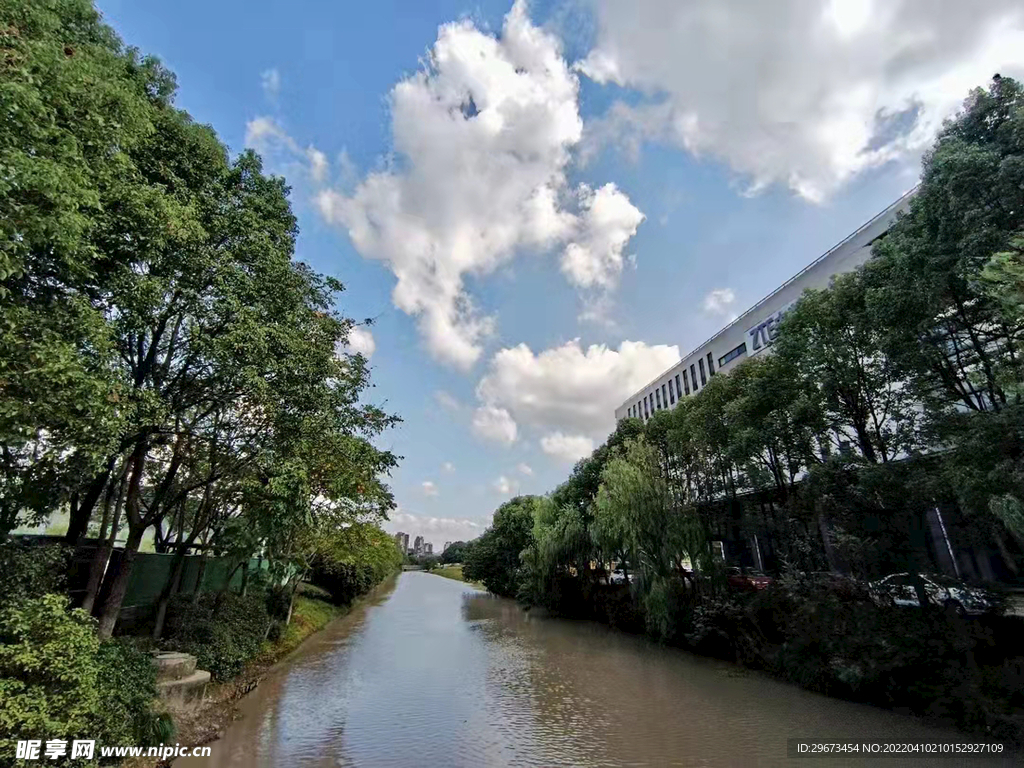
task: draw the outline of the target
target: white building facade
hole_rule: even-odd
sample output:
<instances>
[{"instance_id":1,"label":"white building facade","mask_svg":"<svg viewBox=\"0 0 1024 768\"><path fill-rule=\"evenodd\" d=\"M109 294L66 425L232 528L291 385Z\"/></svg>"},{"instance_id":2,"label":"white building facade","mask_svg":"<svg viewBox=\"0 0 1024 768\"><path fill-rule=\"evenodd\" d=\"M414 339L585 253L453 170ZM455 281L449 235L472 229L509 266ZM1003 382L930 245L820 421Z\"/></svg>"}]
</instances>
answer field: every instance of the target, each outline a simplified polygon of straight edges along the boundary
<instances>
[{"instance_id":1,"label":"white building facade","mask_svg":"<svg viewBox=\"0 0 1024 768\"><path fill-rule=\"evenodd\" d=\"M647 420L657 411L674 407L679 400L697 393L704 388L712 376L727 372L747 359L767 352L777 335L779 322L806 290L827 288L833 276L852 271L870 258L872 244L887 232L899 212L906 210L915 190L906 194L748 310L642 389L636 392L615 410L615 420L632 417Z\"/></svg>"}]
</instances>

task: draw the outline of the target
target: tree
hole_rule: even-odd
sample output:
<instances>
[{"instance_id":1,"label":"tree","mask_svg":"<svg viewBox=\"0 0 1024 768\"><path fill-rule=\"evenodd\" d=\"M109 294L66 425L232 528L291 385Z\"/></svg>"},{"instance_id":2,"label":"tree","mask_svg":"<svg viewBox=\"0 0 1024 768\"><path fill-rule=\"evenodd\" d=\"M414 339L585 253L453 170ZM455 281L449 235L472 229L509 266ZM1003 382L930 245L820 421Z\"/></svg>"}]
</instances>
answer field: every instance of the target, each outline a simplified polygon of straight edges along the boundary
<instances>
[{"instance_id":1,"label":"tree","mask_svg":"<svg viewBox=\"0 0 1024 768\"><path fill-rule=\"evenodd\" d=\"M508 597L516 596L520 586L523 566L520 555L532 542L534 522L534 511L539 501L537 496L518 496L505 503L495 511L491 526L475 541L463 567L464 580L482 582L487 589L495 594Z\"/></svg>"},{"instance_id":2,"label":"tree","mask_svg":"<svg viewBox=\"0 0 1024 768\"><path fill-rule=\"evenodd\" d=\"M125 48L87 0L64 0L36 3L1 1L0 109L5 116L0 134L0 258L0 534L18 525L19 515L38 521L65 502L93 504L103 490L99 484L80 489L80 477L101 471L121 429L120 385L114 369L114 350L104 312L95 302L95 288L110 264L104 249L106 225L122 216L126 200L158 210L161 201L140 199L140 185L132 154L152 132L151 113L173 91L173 77L154 60Z\"/></svg>"},{"instance_id":3,"label":"tree","mask_svg":"<svg viewBox=\"0 0 1024 768\"><path fill-rule=\"evenodd\" d=\"M817 390L821 412L827 425L832 447L842 449L847 441L854 446L862 459L869 463L882 463L894 460L916 448L916 403L897 363L883 351L882 333L867 304L867 285L860 271L836 276L828 290L807 291L783 321L776 346L782 366L793 367L809 394Z\"/></svg>"},{"instance_id":4,"label":"tree","mask_svg":"<svg viewBox=\"0 0 1024 768\"><path fill-rule=\"evenodd\" d=\"M866 307L878 327L884 351L900 367L932 415L939 418L955 406L977 411L1000 410L1010 401L999 372L1019 367L1022 324L1007 314L979 276L997 253L1006 252L1024 231L1024 91L1015 80L995 76L989 89L974 89L960 114L946 123L930 153L924 157L921 183L908 211L874 247L875 257L866 265Z\"/></svg>"}]
</instances>

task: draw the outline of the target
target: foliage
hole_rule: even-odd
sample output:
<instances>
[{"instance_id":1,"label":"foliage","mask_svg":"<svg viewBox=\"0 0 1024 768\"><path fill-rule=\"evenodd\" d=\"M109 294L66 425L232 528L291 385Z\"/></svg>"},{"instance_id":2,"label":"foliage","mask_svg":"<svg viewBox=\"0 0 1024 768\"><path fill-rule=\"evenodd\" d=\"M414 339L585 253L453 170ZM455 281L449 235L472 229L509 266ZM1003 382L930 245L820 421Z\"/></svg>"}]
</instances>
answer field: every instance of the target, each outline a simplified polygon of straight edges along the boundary
<instances>
[{"instance_id":1,"label":"foliage","mask_svg":"<svg viewBox=\"0 0 1024 768\"><path fill-rule=\"evenodd\" d=\"M156 60L122 44L88 0L48 0L36 4L2 0L0 107L9 118L0 129L0 368L0 533L65 508L70 510L69 544L77 544L101 508L103 533L127 524L125 556L86 597L107 596L98 611L100 636L112 635L138 546L146 530L155 529L157 549L183 552L198 541L241 563L257 552L269 559L274 576L297 581L338 542L338 530L380 523L394 502L385 480L399 459L372 442L398 418L360 400L371 376L364 356L343 352L355 323L336 307L343 285L293 259L297 229L284 180L265 174L259 157L248 150L233 157L214 132L174 106L175 78Z\"/></svg>"},{"instance_id":2,"label":"foliage","mask_svg":"<svg viewBox=\"0 0 1024 768\"><path fill-rule=\"evenodd\" d=\"M208 670L216 680L226 680L238 674L249 660L257 655L270 627L265 594L255 590L245 596L229 593L220 595L204 594L195 602L184 596L172 603L169 621L171 644L178 649L196 656L199 668Z\"/></svg>"},{"instance_id":3,"label":"foliage","mask_svg":"<svg viewBox=\"0 0 1024 768\"><path fill-rule=\"evenodd\" d=\"M540 502L537 497L521 496L504 503L494 514L492 524L476 541L463 566L464 578L469 581L480 581L490 592L505 596L515 596L519 589L519 581L522 568L519 554L531 544L535 506Z\"/></svg>"},{"instance_id":4,"label":"foliage","mask_svg":"<svg viewBox=\"0 0 1024 768\"><path fill-rule=\"evenodd\" d=\"M15 605L27 599L40 597L46 594L58 594L64 591L69 555L65 548L58 546L36 546L23 543L15 539L0 539L0 610L6 606Z\"/></svg>"},{"instance_id":5,"label":"foliage","mask_svg":"<svg viewBox=\"0 0 1024 768\"><path fill-rule=\"evenodd\" d=\"M461 563L465 561L472 546L472 542L457 541L451 543L447 549L440 555L439 562L442 564Z\"/></svg>"},{"instance_id":6,"label":"foliage","mask_svg":"<svg viewBox=\"0 0 1024 768\"><path fill-rule=\"evenodd\" d=\"M14 739L95 738L99 744L145 743L162 729L161 717L151 710L155 694L155 672L147 655L126 644L114 641L103 643L96 637L94 621L80 610L68 610L68 598L54 594L25 599L0 609L0 750L6 755L14 754Z\"/></svg>"}]
</instances>

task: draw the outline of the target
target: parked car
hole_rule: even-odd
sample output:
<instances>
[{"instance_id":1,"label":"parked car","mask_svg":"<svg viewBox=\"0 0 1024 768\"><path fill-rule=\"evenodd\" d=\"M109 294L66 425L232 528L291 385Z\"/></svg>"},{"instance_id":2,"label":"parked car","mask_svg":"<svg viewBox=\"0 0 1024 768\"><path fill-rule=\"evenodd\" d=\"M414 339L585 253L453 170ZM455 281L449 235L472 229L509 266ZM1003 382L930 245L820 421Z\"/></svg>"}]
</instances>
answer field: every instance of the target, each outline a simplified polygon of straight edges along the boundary
<instances>
[{"instance_id":1,"label":"parked car","mask_svg":"<svg viewBox=\"0 0 1024 768\"><path fill-rule=\"evenodd\" d=\"M632 574L625 573L621 568L616 568L611 574L608 581L613 584L623 584L632 582L633 578Z\"/></svg>"},{"instance_id":2,"label":"parked car","mask_svg":"<svg viewBox=\"0 0 1024 768\"><path fill-rule=\"evenodd\" d=\"M768 587L772 582L772 578L757 570L745 570L737 567L727 568L727 582L730 588L738 591L749 592L759 591Z\"/></svg>"},{"instance_id":3,"label":"parked car","mask_svg":"<svg viewBox=\"0 0 1024 768\"><path fill-rule=\"evenodd\" d=\"M996 597L984 589L970 586L960 581L946 576L927 574L921 574L929 604L948 609L962 615L977 615L992 609L996 604ZM881 604L888 604L904 607L921 607L911 574L907 573L895 573L873 582L869 585L872 599Z\"/></svg>"}]
</instances>

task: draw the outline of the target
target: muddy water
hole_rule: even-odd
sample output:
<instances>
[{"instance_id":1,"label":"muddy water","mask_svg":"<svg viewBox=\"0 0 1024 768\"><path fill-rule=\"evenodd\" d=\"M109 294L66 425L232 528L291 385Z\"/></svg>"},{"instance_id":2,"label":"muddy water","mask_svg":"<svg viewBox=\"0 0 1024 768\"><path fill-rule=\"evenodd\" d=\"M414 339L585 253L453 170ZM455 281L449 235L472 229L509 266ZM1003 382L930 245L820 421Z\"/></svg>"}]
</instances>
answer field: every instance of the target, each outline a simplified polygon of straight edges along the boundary
<instances>
[{"instance_id":1,"label":"muddy water","mask_svg":"<svg viewBox=\"0 0 1024 768\"><path fill-rule=\"evenodd\" d=\"M394 587L308 641L298 653L277 667L243 703L241 717L212 748L212 758L176 761L176 767L413 766L816 766L1017 765L1011 759L788 759L787 738L926 741L957 736L894 713L822 697L729 665L664 648L592 623L543 618L455 581L418 571L401 574Z\"/></svg>"}]
</instances>

